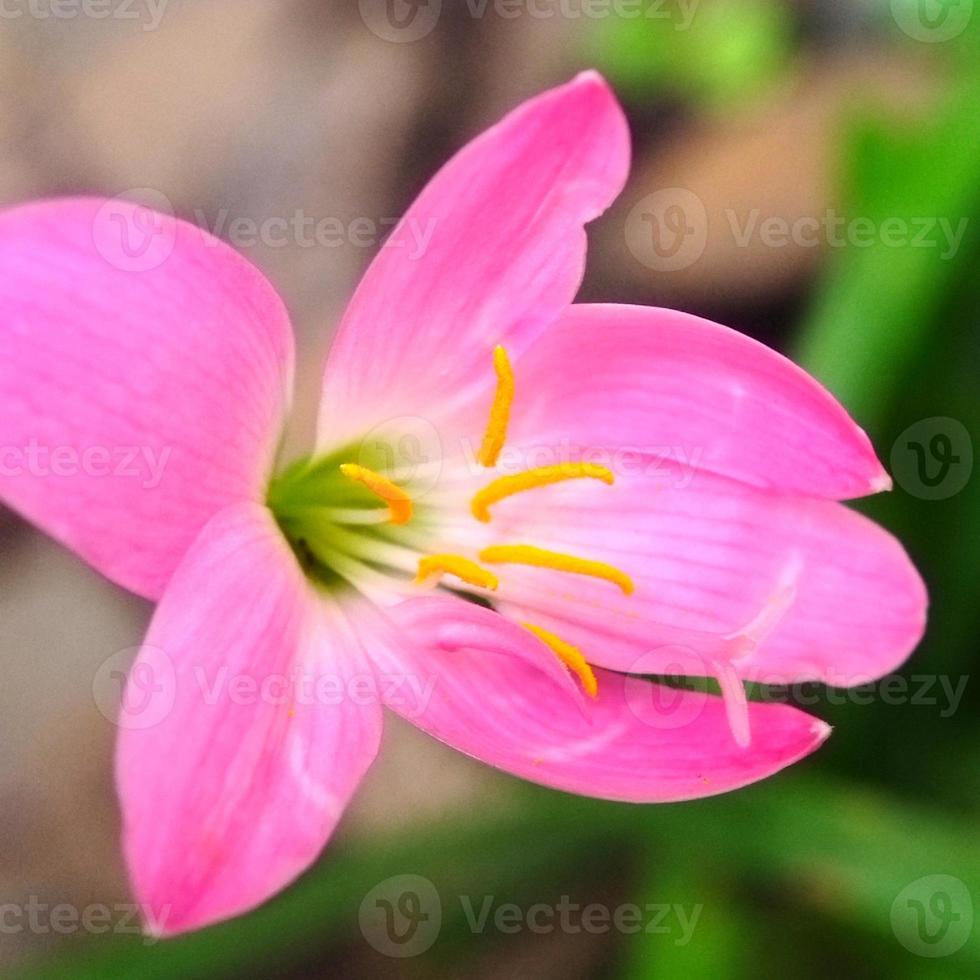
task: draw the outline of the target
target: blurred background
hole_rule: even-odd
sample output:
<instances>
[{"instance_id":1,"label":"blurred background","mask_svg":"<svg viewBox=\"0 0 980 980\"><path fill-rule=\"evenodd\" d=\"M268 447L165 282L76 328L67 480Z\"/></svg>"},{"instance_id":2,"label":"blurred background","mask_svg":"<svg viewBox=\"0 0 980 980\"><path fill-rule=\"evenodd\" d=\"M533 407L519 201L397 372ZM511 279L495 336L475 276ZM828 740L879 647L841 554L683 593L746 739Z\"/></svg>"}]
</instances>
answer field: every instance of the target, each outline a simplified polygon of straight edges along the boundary
<instances>
[{"instance_id":1,"label":"blurred background","mask_svg":"<svg viewBox=\"0 0 980 980\"><path fill-rule=\"evenodd\" d=\"M980 17L971 0L428 0L5 0L0 6L0 205L76 191L168 200L176 213L229 239L270 275L289 305L300 339L300 403L309 418L332 325L384 235L441 161L515 103L592 65L607 74L627 109L635 139L632 180L617 205L593 226L584 298L674 306L724 322L787 352L827 384L869 432L896 481L895 492L858 505L900 536L927 579L933 602L928 638L896 678L848 695L814 686L793 693L837 730L816 756L765 783L724 798L647 808L581 800L522 784L470 761L391 719L382 755L320 863L282 897L245 919L159 946L144 941L120 912L127 898L111 779L112 726L92 692L103 663L138 646L150 612L9 513L0 512L0 976L17 978L622 977L980 977L980 832L980 694L971 673L979 655L980 499L972 472L972 437L980 431ZM328 223L327 238L269 232L268 218ZM97 926L52 913L56 907L110 909ZM381 899L403 916L393 933L369 913ZM545 920L528 913L537 906L578 909ZM3 911L35 908L33 920Z\"/></svg>"}]
</instances>

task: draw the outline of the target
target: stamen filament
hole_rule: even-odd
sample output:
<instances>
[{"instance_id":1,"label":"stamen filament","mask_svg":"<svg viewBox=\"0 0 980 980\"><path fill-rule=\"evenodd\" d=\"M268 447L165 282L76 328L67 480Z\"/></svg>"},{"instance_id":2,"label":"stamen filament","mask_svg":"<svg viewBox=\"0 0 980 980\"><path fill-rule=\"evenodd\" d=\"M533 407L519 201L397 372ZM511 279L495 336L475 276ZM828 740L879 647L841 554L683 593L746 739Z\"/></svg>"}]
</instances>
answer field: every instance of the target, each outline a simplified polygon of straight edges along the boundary
<instances>
[{"instance_id":1,"label":"stamen filament","mask_svg":"<svg viewBox=\"0 0 980 980\"><path fill-rule=\"evenodd\" d=\"M480 554L480 560L492 564L507 563L528 565L599 578L619 586L626 595L631 595L636 588L629 575L614 566L603 562L586 559L547 550L528 545L502 545L485 548Z\"/></svg>"},{"instance_id":2,"label":"stamen filament","mask_svg":"<svg viewBox=\"0 0 980 980\"><path fill-rule=\"evenodd\" d=\"M365 467L352 463L345 463L340 466L341 473L350 480L361 484L387 503L391 522L395 524L405 524L411 520L413 512L412 501L405 491L383 476Z\"/></svg>"},{"instance_id":3,"label":"stamen filament","mask_svg":"<svg viewBox=\"0 0 980 980\"><path fill-rule=\"evenodd\" d=\"M365 535L349 528L334 526L330 528L330 540L336 550L367 561L375 565L410 573L416 566L417 551L393 541L385 541L373 536Z\"/></svg>"},{"instance_id":4,"label":"stamen filament","mask_svg":"<svg viewBox=\"0 0 980 980\"><path fill-rule=\"evenodd\" d=\"M403 583L373 568L360 559L327 547L314 546L310 543L311 551L350 585L367 597L377 601L382 600L394 591L403 594L407 598L411 596L411 588L407 582Z\"/></svg>"},{"instance_id":5,"label":"stamen filament","mask_svg":"<svg viewBox=\"0 0 980 980\"><path fill-rule=\"evenodd\" d=\"M577 462L537 468L497 479L476 493L471 502L471 509L475 518L485 523L490 521L489 506L509 496L528 490L572 479L590 478L599 480L611 486L615 479L613 473L606 467L589 463Z\"/></svg>"},{"instance_id":6,"label":"stamen filament","mask_svg":"<svg viewBox=\"0 0 980 980\"><path fill-rule=\"evenodd\" d=\"M421 583L428 579L450 573L469 585L492 590L497 590L499 581L495 575L474 562L461 556L449 554L436 554L419 559L416 583Z\"/></svg>"},{"instance_id":7,"label":"stamen filament","mask_svg":"<svg viewBox=\"0 0 980 980\"><path fill-rule=\"evenodd\" d=\"M493 356L497 379L497 386L489 420L478 458L480 465L489 468L494 467L505 442L514 395L514 376L505 349L501 346L496 346Z\"/></svg>"},{"instance_id":8,"label":"stamen filament","mask_svg":"<svg viewBox=\"0 0 980 980\"><path fill-rule=\"evenodd\" d=\"M337 508L310 503L283 506L278 509L278 513L289 516L301 516L305 514L314 514L326 521L342 525L371 526L390 522L391 517L389 509L375 508L366 509L348 508Z\"/></svg>"},{"instance_id":9,"label":"stamen filament","mask_svg":"<svg viewBox=\"0 0 980 980\"><path fill-rule=\"evenodd\" d=\"M596 698L598 693L598 682L592 669L578 648L563 640L555 634L529 623L521 624L548 646L565 666L579 678L586 693L592 698Z\"/></svg>"}]
</instances>

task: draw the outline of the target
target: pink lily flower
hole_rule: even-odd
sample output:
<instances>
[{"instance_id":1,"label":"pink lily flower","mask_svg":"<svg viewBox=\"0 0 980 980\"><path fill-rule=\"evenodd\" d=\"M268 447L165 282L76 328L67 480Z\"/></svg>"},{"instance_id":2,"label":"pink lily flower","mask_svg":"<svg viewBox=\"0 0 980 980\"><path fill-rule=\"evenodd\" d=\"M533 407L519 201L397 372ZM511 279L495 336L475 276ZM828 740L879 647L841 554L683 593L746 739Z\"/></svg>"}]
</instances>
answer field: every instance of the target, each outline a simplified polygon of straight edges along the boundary
<instances>
[{"instance_id":1,"label":"pink lily flower","mask_svg":"<svg viewBox=\"0 0 980 980\"><path fill-rule=\"evenodd\" d=\"M467 146L434 177L402 222L433 230L424 255L386 246L371 265L347 310L327 362L317 443L307 460L276 471L294 371L289 316L274 289L246 260L199 229L160 214L134 263L119 261L120 237L148 220L139 206L85 199L39 202L0 215L0 499L122 586L159 604L131 676L134 697L149 700L154 724L121 724L116 767L131 884L156 933L178 933L243 913L284 887L316 859L380 746L383 704L476 759L553 788L621 801L671 802L725 792L768 776L814 751L830 728L791 705L747 701L742 682L858 684L896 669L922 636L927 598L921 581L897 540L838 501L886 489L891 484L864 433L820 384L775 352L726 328L674 310L572 303L583 273L587 224L622 190L630 160L627 125L611 91L594 72L527 102ZM637 675L685 674L717 678L723 696L675 690ZM123 448L140 450L122 467Z\"/></svg>"}]
</instances>

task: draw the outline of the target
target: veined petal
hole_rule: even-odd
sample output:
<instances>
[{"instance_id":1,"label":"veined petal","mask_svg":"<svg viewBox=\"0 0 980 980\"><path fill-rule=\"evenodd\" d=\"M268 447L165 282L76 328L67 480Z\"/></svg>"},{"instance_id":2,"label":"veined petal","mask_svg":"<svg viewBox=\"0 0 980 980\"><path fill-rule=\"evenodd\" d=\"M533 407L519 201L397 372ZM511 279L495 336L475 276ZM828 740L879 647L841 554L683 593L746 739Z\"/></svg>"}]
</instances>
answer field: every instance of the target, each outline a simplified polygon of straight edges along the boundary
<instances>
[{"instance_id":1,"label":"veined petal","mask_svg":"<svg viewBox=\"0 0 980 980\"><path fill-rule=\"evenodd\" d=\"M340 620L332 622L265 508L246 503L225 510L209 523L177 571L158 608L144 646L130 674L117 751L117 783L123 811L125 853L136 898L150 913L149 927L160 934L187 931L249 910L289 883L317 857L378 748L382 721L378 699L353 698L351 687L373 677L358 644Z\"/></svg>"},{"instance_id":2,"label":"veined petal","mask_svg":"<svg viewBox=\"0 0 980 980\"><path fill-rule=\"evenodd\" d=\"M704 471L660 463L645 473L621 475L612 488L594 487L587 480L548 487L497 505L492 530L498 541L516 541L608 563L629 576L636 588L628 597L602 581L533 567L507 566L494 597L503 611L516 620L532 619L581 648L591 662L616 670L631 672L638 657L663 652L662 670L648 666L647 673L712 673L711 661L732 658L742 677L772 683L820 680L839 687L863 683L897 669L923 636L927 599L923 583L899 542L882 528L838 502L774 494ZM690 664L678 663L679 648L693 652Z\"/></svg>"},{"instance_id":3,"label":"veined petal","mask_svg":"<svg viewBox=\"0 0 980 980\"><path fill-rule=\"evenodd\" d=\"M287 314L274 289L249 262L200 229L128 202L70 198L30 205L0 214L0 499L67 545L111 579L149 598L158 598L179 561L209 518L232 502L261 499L281 433L293 372L293 341Z\"/></svg>"},{"instance_id":4,"label":"veined petal","mask_svg":"<svg viewBox=\"0 0 980 980\"><path fill-rule=\"evenodd\" d=\"M760 487L782 492L838 499L857 497L889 488L890 481L865 434L827 390L788 359L745 335L698 317L674 310L612 305L577 305L569 307L554 328L546 332L514 366L520 395L511 423L511 443L533 446L569 444L582 447L637 450L652 458L667 452L674 459Z\"/></svg>"},{"instance_id":5,"label":"veined petal","mask_svg":"<svg viewBox=\"0 0 980 980\"><path fill-rule=\"evenodd\" d=\"M586 245L583 225L601 213L621 190L628 171L629 141L625 119L605 81L589 71L566 84L529 101L465 147L431 181L406 214L365 275L345 315L327 363L318 443L323 448L341 445L381 422L416 415L433 422L459 422L458 406L472 401L477 391L493 393L493 349L500 344L513 354L521 351L573 300L583 273ZM484 416L471 434L477 451L483 432Z\"/></svg>"},{"instance_id":6,"label":"veined petal","mask_svg":"<svg viewBox=\"0 0 980 980\"><path fill-rule=\"evenodd\" d=\"M438 600L443 607L411 600L389 611L402 628L405 641L387 653L388 663L433 677L423 703L390 705L419 727L467 755L534 782L582 795L636 802L666 802L714 795L763 779L812 752L830 734L828 725L785 705L748 705L752 744L741 749L733 737L721 699L704 693L679 691L605 671L597 671L598 697L581 703L552 678L554 654L539 640L490 611L453 600ZM464 608L456 612L444 604L451 603Z\"/></svg>"}]
</instances>

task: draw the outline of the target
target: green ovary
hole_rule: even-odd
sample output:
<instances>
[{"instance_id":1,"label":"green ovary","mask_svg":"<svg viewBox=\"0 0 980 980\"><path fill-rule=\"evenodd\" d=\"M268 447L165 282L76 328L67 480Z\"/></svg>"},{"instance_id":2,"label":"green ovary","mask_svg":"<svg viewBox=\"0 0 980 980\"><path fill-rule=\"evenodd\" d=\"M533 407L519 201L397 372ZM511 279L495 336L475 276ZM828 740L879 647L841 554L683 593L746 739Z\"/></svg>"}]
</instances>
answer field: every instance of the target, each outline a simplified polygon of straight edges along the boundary
<instances>
[{"instance_id":1,"label":"green ovary","mask_svg":"<svg viewBox=\"0 0 980 980\"><path fill-rule=\"evenodd\" d=\"M370 452L360 445L325 456L300 460L273 479L269 487L266 502L308 577L317 584L333 591L350 587L351 581L380 576L407 582L415 575L418 554L405 543L408 536L414 537L428 525L426 508L415 505L410 531L390 523L386 502L366 487L347 478L341 471L341 464L353 462L382 474L390 468L389 461L394 458L384 444L375 443Z\"/></svg>"}]
</instances>

